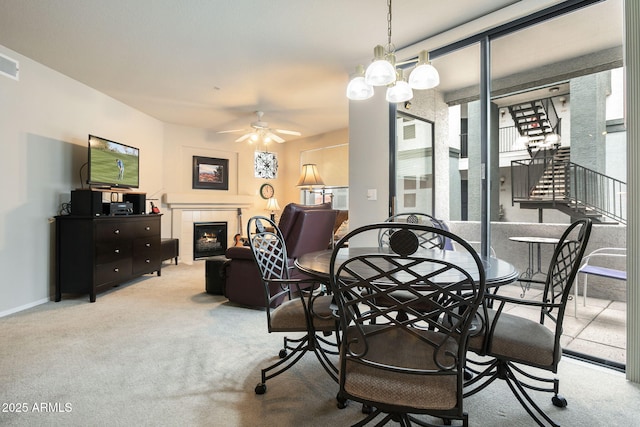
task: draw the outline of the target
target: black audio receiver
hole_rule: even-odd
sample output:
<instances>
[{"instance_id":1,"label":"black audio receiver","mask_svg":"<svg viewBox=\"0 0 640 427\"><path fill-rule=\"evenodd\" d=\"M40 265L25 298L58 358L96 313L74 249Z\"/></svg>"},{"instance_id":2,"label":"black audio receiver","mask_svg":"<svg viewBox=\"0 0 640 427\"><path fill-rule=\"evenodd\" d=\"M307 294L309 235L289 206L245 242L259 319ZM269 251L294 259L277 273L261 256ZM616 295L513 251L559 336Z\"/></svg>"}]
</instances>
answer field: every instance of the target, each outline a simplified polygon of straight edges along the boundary
<instances>
[{"instance_id":1,"label":"black audio receiver","mask_svg":"<svg viewBox=\"0 0 640 427\"><path fill-rule=\"evenodd\" d=\"M109 215L126 215L133 214L133 203L129 202L115 202L107 204L109 209L106 213Z\"/></svg>"}]
</instances>

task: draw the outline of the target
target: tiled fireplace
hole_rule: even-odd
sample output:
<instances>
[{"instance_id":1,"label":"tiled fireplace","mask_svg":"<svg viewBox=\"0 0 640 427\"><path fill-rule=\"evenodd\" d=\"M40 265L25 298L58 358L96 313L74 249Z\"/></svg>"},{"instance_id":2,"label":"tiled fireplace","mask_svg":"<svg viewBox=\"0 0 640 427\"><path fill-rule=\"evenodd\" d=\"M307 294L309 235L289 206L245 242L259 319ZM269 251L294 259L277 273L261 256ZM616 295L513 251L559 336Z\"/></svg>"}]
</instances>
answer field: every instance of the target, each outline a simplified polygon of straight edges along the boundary
<instances>
[{"instance_id":1,"label":"tiled fireplace","mask_svg":"<svg viewBox=\"0 0 640 427\"><path fill-rule=\"evenodd\" d=\"M224 255L227 248L227 222L195 222L193 234L193 256L194 260L205 258L213 256Z\"/></svg>"},{"instance_id":2,"label":"tiled fireplace","mask_svg":"<svg viewBox=\"0 0 640 427\"><path fill-rule=\"evenodd\" d=\"M253 198L249 196L225 196L208 194L167 193L163 198L171 213L171 237L179 239L179 250L181 262L189 264L193 263L194 257L194 223L210 222L227 223L227 247L232 246L233 236L237 233L246 234L245 230L247 218L241 218L242 213L253 205Z\"/></svg>"}]
</instances>

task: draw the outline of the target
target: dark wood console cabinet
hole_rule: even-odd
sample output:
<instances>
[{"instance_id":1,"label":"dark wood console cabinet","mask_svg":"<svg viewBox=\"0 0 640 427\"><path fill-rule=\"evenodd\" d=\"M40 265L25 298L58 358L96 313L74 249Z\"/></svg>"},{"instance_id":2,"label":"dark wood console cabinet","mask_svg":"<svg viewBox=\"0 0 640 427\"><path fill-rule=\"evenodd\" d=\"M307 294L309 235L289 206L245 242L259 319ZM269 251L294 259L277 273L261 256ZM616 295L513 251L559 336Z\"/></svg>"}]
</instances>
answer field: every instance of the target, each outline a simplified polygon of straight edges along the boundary
<instances>
[{"instance_id":1,"label":"dark wood console cabinet","mask_svg":"<svg viewBox=\"0 0 640 427\"><path fill-rule=\"evenodd\" d=\"M132 215L92 217L86 216L67 215L56 217L56 277L55 302L60 301L63 293L89 294L91 303L96 301L96 294L141 275L154 272L161 276L161 215Z\"/></svg>"}]
</instances>

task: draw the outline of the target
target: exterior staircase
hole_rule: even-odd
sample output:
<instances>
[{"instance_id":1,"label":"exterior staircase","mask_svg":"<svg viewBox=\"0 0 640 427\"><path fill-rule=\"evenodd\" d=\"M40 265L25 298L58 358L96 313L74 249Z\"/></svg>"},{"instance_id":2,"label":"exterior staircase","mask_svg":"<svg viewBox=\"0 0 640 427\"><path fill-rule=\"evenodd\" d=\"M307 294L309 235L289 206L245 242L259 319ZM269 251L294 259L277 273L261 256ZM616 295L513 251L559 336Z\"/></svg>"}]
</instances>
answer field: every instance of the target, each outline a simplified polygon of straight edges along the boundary
<instances>
[{"instance_id":1,"label":"exterior staircase","mask_svg":"<svg viewBox=\"0 0 640 427\"><path fill-rule=\"evenodd\" d=\"M529 151L550 145L546 138L553 134L559 135L560 131L560 121L551 98L547 98L538 100L529 101L507 107L520 135L528 138Z\"/></svg>"},{"instance_id":2,"label":"exterior staircase","mask_svg":"<svg viewBox=\"0 0 640 427\"><path fill-rule=\"evenodd\" d=\"M543 150L536 152L536 156L552 156L552 161L547 162L541 177L536 184L531 190L530 195L530 200L548 200L563 199L567 197L569 190L566 173L566 167L570 160L570 147L561 147L555 150Z\"/></svg>"},{"instance_id":3,"label":"exterior staircase","mask_svg":"<svg viewBox=\"0 0 640 427\"><path fill-rule=\"evenodd\" d=\"M530 160L523 161L519 160L512 162L512 204L519 203L521 209L557 209L567 214L574 220L587 217L595 223L611 224L626 223L626 196L623 201L622 194L626 195L626 184L615 179L570 162L570 147L564 147L537 150Z\"/></svg>"}]
</instances>

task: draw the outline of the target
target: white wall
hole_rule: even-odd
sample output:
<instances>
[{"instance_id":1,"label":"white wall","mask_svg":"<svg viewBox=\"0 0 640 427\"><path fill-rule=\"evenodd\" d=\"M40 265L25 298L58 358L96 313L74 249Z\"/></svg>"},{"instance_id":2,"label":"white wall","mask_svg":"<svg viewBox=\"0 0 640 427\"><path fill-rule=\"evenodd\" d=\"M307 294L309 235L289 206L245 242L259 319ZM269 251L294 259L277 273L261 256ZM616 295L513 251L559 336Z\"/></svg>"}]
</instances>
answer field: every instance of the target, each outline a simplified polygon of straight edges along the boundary
<instances>
[{"instance_id":1,"label":"white wall","mask_svg":"<svg viewBox=\"0 0 640 427\"><path fill-rule=\"evenodd\" d=\"M375 88L375 96L365 101L349 101L349 227L352 231L359 226L382 221L388 217L389 183L389 104L385 99L385 88ZM376 200L368 200L368 190L375 190L377 194Z\"/></svg>"},{"instance_id":2,"label":"white wall","mask_svg":"<svg viewBox=\"0 0 640 427\"><path fill-rule=\"evenodd\" d=\"M256 215L268 216L268 212L264 210L267 202L258 195L261 184L268 182L274 186L275 196L279 201L281 208L286 200L280 198L286 177L284 170L284 151L287 143L280 144L274 143L267 145L266 151L276 153L279 165L277 179L270 179L256 178L254 172L254 155L256 150L265 151L265 145L259 145L244 143L234 143L233 139L225 138L211 130L175 125L165 124L163 177L165 184L161 194L172 193L191 194L206 198L214 199L221 196L249 196L253 198L254 202L252 207L243 211L243 227L251 216ZM192 189L192 160L193 156L229 159L229 190ZM166 214L163 218L163 237L171 237L171 211L163 204L163 210ZM234 235L229 230L230 238Z\"/></svg>"},{"instance_id":3,"label":"white wall","mask_svg":"<svg viewBox=\"0 0 640 427\"><path fill-rule=\"evenodd\" d=\"M317 163L320 175L328 186L349 186L349 147L344 145L349 143L349 130L345 128L311 136L304 136L295 140L287 141L284 155L283 176L284 180L280 189L276 189L281 196L277 197L281 208L284 207L283 201L288 202L300 202L300 188L296 186L301 173L301 165L308 162Z\"/></svg>"},{"instance_id":4,"label":"white wall","mask_svg":"<svg viewBox=\"0 0 640 427\"><path fill-rule=\"evenodd\" d=\"M109 97L0 45L0 53L20 62L20 81L0 75L0 138L2 149L2 166L0 172L0 269L2 276L0 283L0 316L48 301L54 290L54 265L55 226L52 218L59 213L61 202L69 201L71 190L80 187L79 169L87 160L87 140L90 133L140 148L141 157L140 176L140 191L151 192L162 182L162 169L155 166L163 163L163 130L162 123ZM82 168L84 181L86 181L86 168Z\"/></svg>"}]
</instances>

